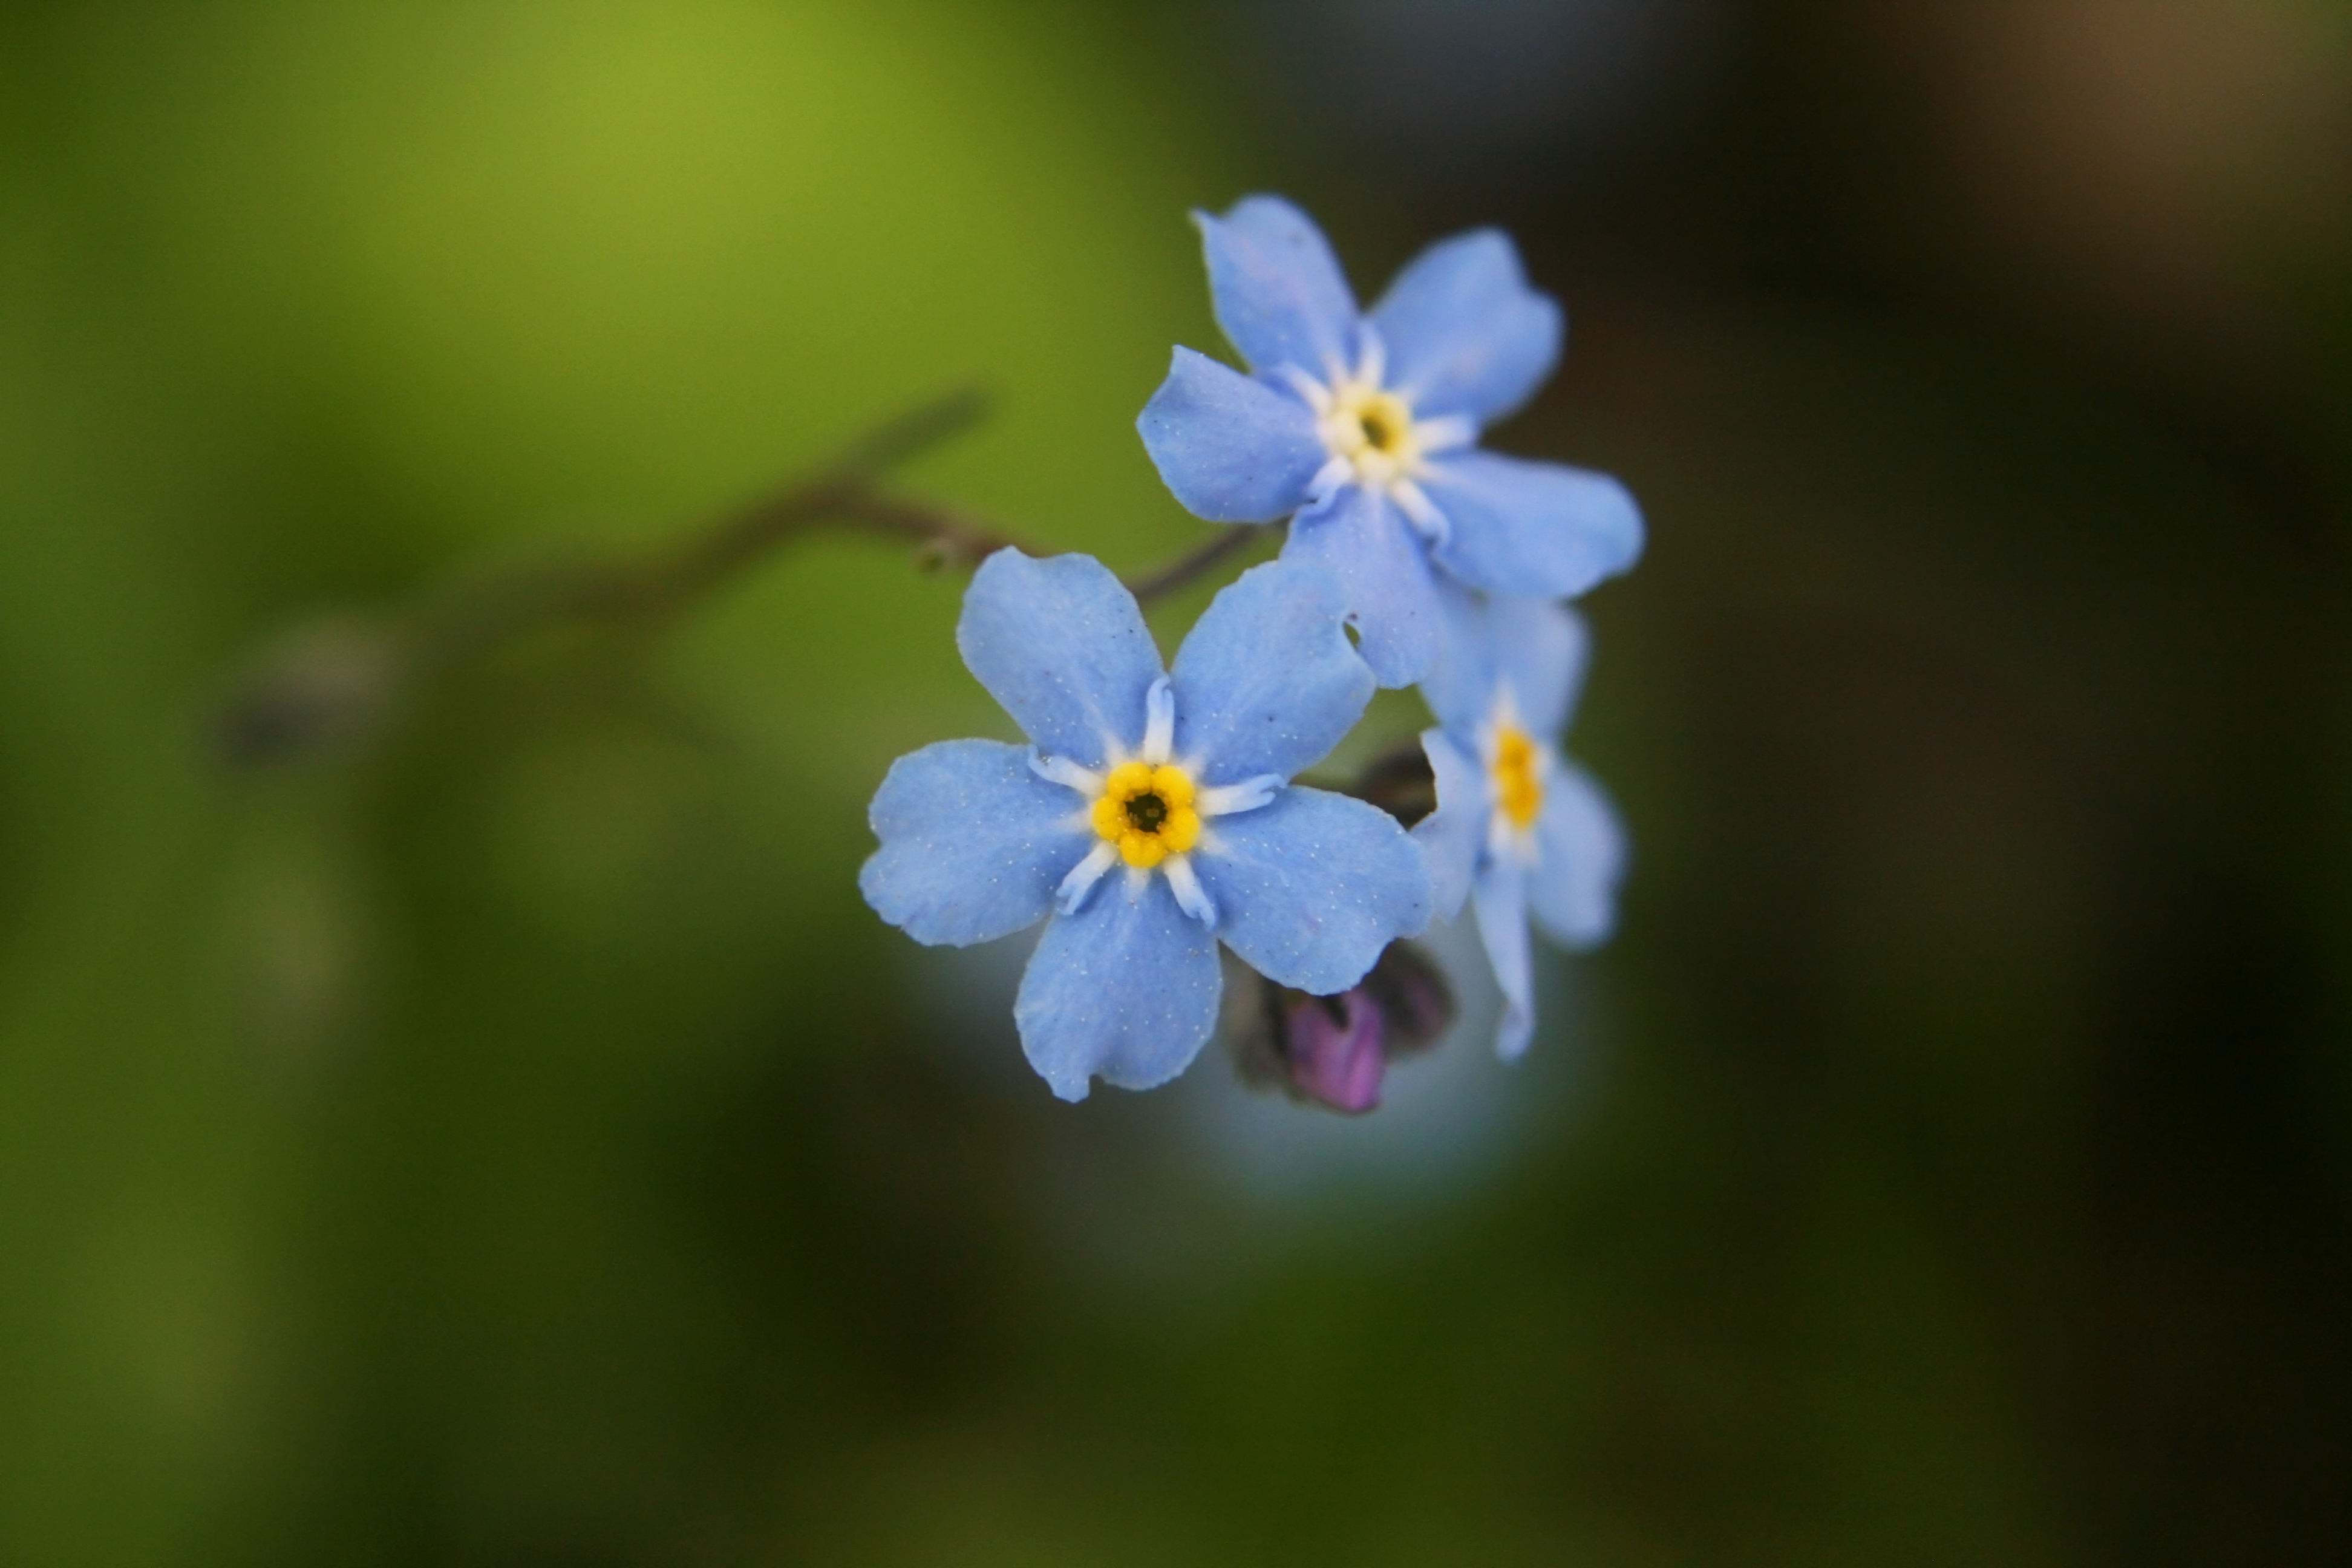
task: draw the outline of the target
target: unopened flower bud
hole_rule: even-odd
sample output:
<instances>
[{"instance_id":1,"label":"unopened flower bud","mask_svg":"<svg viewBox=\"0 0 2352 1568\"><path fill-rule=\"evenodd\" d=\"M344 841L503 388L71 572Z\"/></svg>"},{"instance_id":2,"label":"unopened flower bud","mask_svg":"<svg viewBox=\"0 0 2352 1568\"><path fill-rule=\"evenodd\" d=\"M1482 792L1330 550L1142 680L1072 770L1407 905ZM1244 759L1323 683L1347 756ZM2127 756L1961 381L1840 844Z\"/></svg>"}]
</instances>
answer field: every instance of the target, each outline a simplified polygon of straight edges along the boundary
<instances>
[{"instance_id":1,"label":"unopened flower bud","mask_svg":"<svg viewBox=\"0 0 2352 1568\"><path fill-rule=\"evenodd\" d=\"M1385 1065L1385 1023L1381 1010L1360 987L1334 997L1300 997L1286 1010L1284 1041L1291 1086L1302 1096L1343 1112L1362 1114L1379 1104Z\"/></svg>"},{"instance_id":2,"label":"unopened flower bud","mask_svg":"<svg viewBox=\"0 0 2352 1568\"><path fill-rule=\"evenodd\" d=\"M1385 1024L1384 1052L1391 1060L1427 1049L1443 1037L1454 1020L1456 1006L1452 989L1437 965L1416 945L1400 941L1388 948L1359 987L1381 1011Z\"/></svg>"},{"instance_id":3,"label":"unopened flower bud","mask_svg":"<svg viewBox=\"0 0 2352 1568\"><path fill-rule=\"evenodd\" d=\"M1316 996L1287 989L1234 964L1228 984L1225 1031L1240 1078L1254 1088L1281 1089L1294 1099L1356 1115L1377 1108L1388 1063L1430 1047L1450 1028L1455 1012L1452 991L1435 964L1412 943L1393 942L1357 986L1334 996Z\"/></svg>"}]
</instances>

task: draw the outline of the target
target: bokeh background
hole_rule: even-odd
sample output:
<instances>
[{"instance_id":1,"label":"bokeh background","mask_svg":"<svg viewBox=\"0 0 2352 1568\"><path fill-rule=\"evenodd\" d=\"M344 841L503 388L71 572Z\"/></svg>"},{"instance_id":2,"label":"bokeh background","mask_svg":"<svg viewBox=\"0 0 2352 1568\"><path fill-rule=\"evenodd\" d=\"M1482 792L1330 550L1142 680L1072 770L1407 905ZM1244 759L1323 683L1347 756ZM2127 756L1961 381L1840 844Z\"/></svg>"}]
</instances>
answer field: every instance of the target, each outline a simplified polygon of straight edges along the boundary
<instances>
[{"instance_id":1,"label":"bokeh background","mask_svg":"<svg viewBox=\"0 0 2352 1568\"><path fill-rule=\"evenodd\" d=\"M2320 1563L2352 1559L2352 19L2334 0L16 0L0 12L0 1558L28 1563ZM1203 537L1160 488L1130 426L1176 342L1219 350L1184 212L1280 189L1324 220L1366 294L1434 236L1501 222L1573 322L1564 373L1498 444L1623 475L1652 520L1648 560L1590 598L1600 657L1573 744L1620 799L1638 848L1617 942L1549 972L1546 1033L1517 1070L1457 1037L1357 1122L1244 1095L1213 1050L1175 1089L1060 1106L1021 1065L1004 1013L1020 952L923 953L858 903L864 801L895 753L1004 723L954 660L957 584L881 542L831 538L763 563L659 639L536 638L434 688L374 743L295 768L232 768L205 749L205 714L256 659L365 649L374 619L505 562L654 548L942 389L983 382L1001 412L906 479L1038 540L1140 568ZM1154 615L1171 648L1201 595Z\"/></svg>"}]
</instances>

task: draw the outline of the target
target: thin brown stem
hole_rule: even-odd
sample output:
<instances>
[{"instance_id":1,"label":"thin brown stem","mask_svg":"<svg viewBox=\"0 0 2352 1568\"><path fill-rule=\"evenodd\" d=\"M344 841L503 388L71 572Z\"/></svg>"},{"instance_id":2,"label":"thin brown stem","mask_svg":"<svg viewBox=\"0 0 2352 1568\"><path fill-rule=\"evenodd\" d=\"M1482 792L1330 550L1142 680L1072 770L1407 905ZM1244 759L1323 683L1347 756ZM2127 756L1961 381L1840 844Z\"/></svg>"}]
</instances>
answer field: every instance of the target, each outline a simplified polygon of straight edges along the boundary
<instances>
[{"instance_id":1,"label":"thin brown stem","mask_svg":"<svg viewBox=\"0 0 2352 1568\"><path fill-rule=\"evenodd\" d=\"M886 493L877 482L885 470L970 427L987 413L983 394L960 391L887 423L852 444L813 477L721 518L665 550L635 561L541 563L446 588L399 620L371 626L334 622L331 638L301 633L228 695L210 724L215 752L235 765L265 766L300 759L376 727L384 712L440 676L530 634L569 623L654 628L673 621L769 554L821 526L847 528L912 542L928 566L970 569L1017 540L958 510ZM1266 534L1263 527L1230 527L1184 558L1129 581L1137 599L1150 601L1196 581Z\"/></svg>"},{"instance_id":2,"label":"thin brown stem","mask_svg":"<svg viewBox=\"0 0 2352 1568\"><path fill-rule=\"evenodd\" d=\"M1353 781L1334 786L1387 812L1408 828L1433 813L1437 807L1436 784L1432 767L1418 737L1401 740L1368 762Z\"/></svg>"},{"instance_id":3,"label":"thin brown stem","mask_svg":"<svg viewBox=\"0 0 2352 1568\"><path fill-rule=\"evenodd\" d=\"M1173 592L1202 577L1236 554L1245 551L1273 531L1270 527L1235 525L1225 527L1207 543L1160 569L1127 579L1128 586L1139 601L1147 603Z\"/></svg>"},{"instance_id":4,"label":"thin brown stem","mask_svg":"<svg viewBox=\"0 0 2352 1568\"><path fill-rule=\"evenodd\" d=\"M405 616L388 622L329 621L297 629L268 660L228 691L206 725L212 750L233 766L267 766L297 761L373 731L386 711L439 676L532 632L568 622L642 623L674 617L773 550L818 525L842 524L915 541L937 562L974 563L1009 541L958 514L882 495L873 488L881 472L973 426L988 410L984 394L965 389L918 408L856 440L809 480L729 515L665 552L636 562L541 563L443 589Z\"/></svg>"},{"instance_id":5,"label":"thin brown stem","mask_svg":"<svg viewBox=\"0 0 2352 1568\"><path fill-rule=\"evenodd\" d=\"M719 584L780 545L819 523L844 523L904 537L961 556L977 550L980 557L1007 542L950 512L879 496L872 487L883 472L976 424L987 412L987 398L976 390L964 390L912 412L858 439L814 478L738 511L647 566L644 573L650 607L674 608Z\"/></svg>"}]
</instances>

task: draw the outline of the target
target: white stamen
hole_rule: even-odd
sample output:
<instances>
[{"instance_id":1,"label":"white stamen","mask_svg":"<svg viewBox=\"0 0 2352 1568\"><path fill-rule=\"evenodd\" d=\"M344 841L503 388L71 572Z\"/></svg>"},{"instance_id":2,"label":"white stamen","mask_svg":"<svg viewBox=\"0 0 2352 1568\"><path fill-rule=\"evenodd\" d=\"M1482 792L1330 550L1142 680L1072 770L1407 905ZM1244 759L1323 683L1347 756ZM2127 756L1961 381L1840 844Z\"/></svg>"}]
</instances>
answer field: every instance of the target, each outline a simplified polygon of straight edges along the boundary
<instances>
[{"instance_id":1,"label":"white stamen","mask_svg":"<svg viewBox=\"0 0 2352 1568\"><path fill-rule=\"evenodd\" d=\"M1060 913L1068 915L1076 912L1092 889L1119 858L1118 846L1108 841L1101 841L1065 878L1055 891L1056 906Z\"/></svg>"},{"instance_id":2,"label":"white stamen","mask_svg":"<svg viewBox=\"0 0 2352 1568\"><path fill-rule=\"evenodd\" d=\"M1049 756L1032 750L1028 763L1032 772L1049 782L1066 786L1090 797L1098 796L1104 792L1104 779L1101 775L1065 757Z\"/></svg>"},{"instance_id":3,"label":"white stamen","mask_svg":"<svg viewBox=\"0 0 2352 1568\"><path fill-rule=\"evenodd\" d=\"M1517 706L1515 688L1507 675L1497 679L1489 720L1480 741L1488 766L1492 765L1494 746L1501 730L1507 728L1526 731Z\"/></svg>"},{"instance_id":4,"label":"white stamen","mask_svg":"<svg viewBox=\"0 0 2352 1568\"><path fill-rule=\"evenodd\" d=\"M1161 868L1167 874L1171 888L1181 910L1213 931L1217 924L1218 913L1213 901L1202 888L1192 865L1190 855L1180 855L1164 861Z\"/></svg>"},{"instance_id":5,"label":"white stamen","mask_svg":"<svg viewBox=\"0 0 2352 1568\"><path fill-rule=\"evenodd\" d=\"M1270 803L1286 782L1278 775L1269 773L1256 776L1235 784L1202 789L1195 795L1194 809L1204 819L1255 810Z\"/></svg>"},{"instance_id":6,"label":"white stamen","mask_svg":"<svg viewBox=\"0 0 2352 1568\"><path fill-rule=\"evenodd\" d=\"M1156 766L1168 762L1171 752L1175 720L1175 704L1171 679L1163 675L1153 683L1147 696L1147 729L1139 754L1139 759Z\"/></svg>"},{"instance_id":7,"label":"white stamen","mask_svg":"<svg viewBox=\"0 0 2352 1568\"><path fill-rule=\"evenodd\" d=\"M1329 415L1332 405L1332 396L1327 386L1299 366L1286 363L1273 373L1285 380L1319 417Z\"/></svg>"},{"instance_id":8,"label":"white stamen","mask_svg":"<svg viewBox=\"0 0 2352 1568\"><path fill-rule=\"evenodd\" d=\"M1391 482L1388 494L1433 547L1443 546L1450 537L1450 521L1416 482L1409 479L1399 478Z\"/></svg>"},{"instance_id":9,"label":"white stamen","mask_svg":"<svg viewBox=\"0 0 2352 1568\"><path fill-rule=\"evenodd\" d=\"M1386 353L1384 340L1372 322L1368 320L1359 322L1359 357L1355 378L1360 384L1370 388L1381 388L1385 381Z\"/></svg>"},{"instance_id":10,"label":"white stamen","mask_svg":"<svg viewBox=\"0 0 2352 1568\"><path fill-rule=\"evenodd\" d=\"M1538 863L1540 855L1533 825L1524 831L1516 827L1504 812L1497 808L1493 810L1489 819L1487 837L1487 853L1496 858L1513 861L1524 867L1532 867Z\"/></svg>"},{"instance_id":11,"label":"white stamen","mask_svg":"<svg viewBox=\"0 0 2352 1568\"><path fill-rule=\"evenodd\" d=\"M1335 491L1356 478L1356 468L1352 459L1345 457L1334 456L1318 470L1309 482L1308 490L1309 504L1318 503L1328 499Z\"/></svg>"},{"instance_id":12,"label":"white stamen","mask_svg":"<svg viewBox=\"0 0 2352 1568\"><path fill-rule=\"evenodd\" d=\"M1453 415L1415 421L1412 429L1413 440L1425 456L1471 446L1477 440L1479 433L1476 424L1466 416Z\"/></svg>"}]
</instances>

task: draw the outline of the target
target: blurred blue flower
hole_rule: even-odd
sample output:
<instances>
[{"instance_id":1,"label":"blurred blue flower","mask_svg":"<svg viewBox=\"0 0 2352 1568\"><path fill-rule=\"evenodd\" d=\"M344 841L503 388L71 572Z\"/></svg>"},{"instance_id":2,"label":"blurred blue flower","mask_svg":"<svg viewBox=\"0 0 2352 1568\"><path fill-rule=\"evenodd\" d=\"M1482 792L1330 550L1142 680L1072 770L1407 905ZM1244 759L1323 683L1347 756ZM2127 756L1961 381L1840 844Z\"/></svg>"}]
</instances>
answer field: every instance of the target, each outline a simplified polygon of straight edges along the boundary
<instances>
[{"instance_id":1,"label":"blurred blue flower","mask_svg":"<svg viewBox=\"0 0 2352 1568\"><path fill-rule=\"evenodd\" d=\"M1434 244L1407 267L1369 316L1362 316L1327 241L1305 215L1278 197L1245 198L1221 219L1199 213L1217 320L1255 374L1249 377L1183 347L1137 424L1161 477L1186 508L1213 521L1268 522L1295 513L1285 557L1327 567L1341 582L1366 658L1382 686L1417 682L1437 655L1440 615L1436 573L1486 592L1569 598L1632 566L1643 548L1643 520L1630 494L1612 478L1561 465L1513 458L1475 449L1482 429L1523 405L1553 370L1563 330L1559 306L1528 286L1512 242L1497 230L1477 230Z\"/></svg>"},{"instance_id":2,"label":"blurred blue flower","mask_svg":"<svg viewBox=\"0 0 2352 1568\"><path fill-rule=\"evenodd\" d=\"M1438 808L1413 830L1428 853L1440 917L1454 920L1466 900L1475 904L1478 931L1506 1002L1496 1046L1507 1059L1524 1052L1534 1025L1528 917L1552 939L1574 949L1596 945L1610 935L1627 856L1626 837L1609 801L1593 780L1558 751L1588 660L1589 637L1580 616L1552 601L1495 595L1480 599L1452 590L1444 601L1446 635L1435 666L1421 689L1441 723L1422 736L1437 783Z\"/></svg>"},{"instance_id":3,"label":"blurred blue flower","mask_svg":"<svg viewBox=\"0 0 2352 1568\"><path fill-rule=\"evenodd\" d=\"M1133 595L1098 562L1074 554L1038 561L1005 549L982 564L966 596L957 638L966 664L1031 739L1027 748L976 739L934 744L896 762L869 809L881 847L863 867L860 888L880 915L923 943L970 946L1050 920L1023 979L1014 1014L1027 1058L1060 1098L1082 1100L1095 1076L1120 1088L1150 1089L1181 1074L1213 1031L1222 986L1216 939L1275 982L1318 995L1344 992L1360 981L1391 940L1425 925L1433 900L1423 855L1387 814L1356 800L1286 783L1343 738L1369 702L1374 679L1344 634L1340 589L1327 574L1284 562L1256 567L1216 595L1166 674Z\"/></svg>"}]
</instances>

